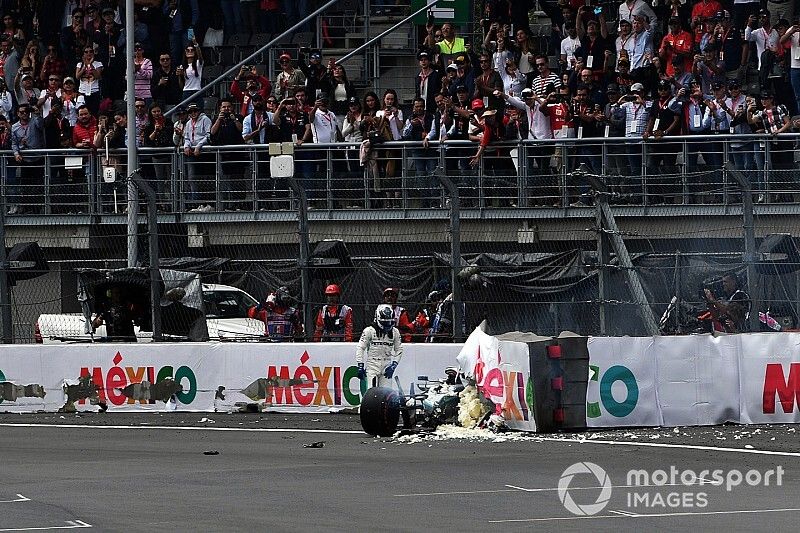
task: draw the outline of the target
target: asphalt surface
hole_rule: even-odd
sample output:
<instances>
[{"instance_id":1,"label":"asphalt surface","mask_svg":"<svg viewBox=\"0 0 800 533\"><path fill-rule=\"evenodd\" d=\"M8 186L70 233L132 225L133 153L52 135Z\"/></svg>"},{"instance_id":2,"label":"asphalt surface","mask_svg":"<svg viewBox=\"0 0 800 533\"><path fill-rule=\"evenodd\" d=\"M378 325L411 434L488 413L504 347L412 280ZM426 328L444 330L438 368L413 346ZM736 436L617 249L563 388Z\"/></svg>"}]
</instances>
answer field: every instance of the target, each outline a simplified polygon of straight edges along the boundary
<instances>
[{"instance_id":1,"label":"asphalt surface","mask_svg":"<svg viewBox=\"0 0 800 533\"><path fill-rule=\"evenodd\" d=\"M471 432L468 438L452 438L449 433L375 440L361 432L357 415L318 415L190 413L103 414L79 415L0 415L0 531L91 529L99 531L355 531L381 530L526 531L536 528L561 531L696 530L724 529L732 531L794 530L800 505L800 454L795 426L737 426L609 431L541 436ZM564 508L557 489L563 472L574 463L591 462L607 472L610 498L602 510L591 516L577 516ZM567 482L567 498L579 507L606 501L603 480L583 471ZM734 469L760 476L773 469L770 485L724 487L724 480L735 481ZM654 477L644 486L628 486L628 470L645 470ZM683 485L680 476L690 470L706 479ZM678 475L672 480L659 479L657 469L669 473L672 466ZM712 484L714 469L722 470L723 486ZM778 466L783 471L776 487Z\"/></svg>"}]
</instances>

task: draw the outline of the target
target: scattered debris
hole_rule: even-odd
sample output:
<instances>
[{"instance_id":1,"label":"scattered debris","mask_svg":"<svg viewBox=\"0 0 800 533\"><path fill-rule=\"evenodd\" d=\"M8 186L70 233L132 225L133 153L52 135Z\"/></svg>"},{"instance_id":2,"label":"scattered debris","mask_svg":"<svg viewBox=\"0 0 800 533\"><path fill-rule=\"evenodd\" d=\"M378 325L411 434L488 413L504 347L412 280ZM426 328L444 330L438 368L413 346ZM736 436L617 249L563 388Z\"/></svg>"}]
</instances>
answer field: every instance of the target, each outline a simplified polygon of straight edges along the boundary
<instances>
[{"instance_id":1,"label":"scattered debris","mask_svg":"<svg viewBox=\"0 0 800 533\"><path fill-rule=\"evenodd\" d=\"M203 454L206 455L212 456L213 455L219 455L220 452L216 450L207 450L209 451L204 451Z\"/></svg>"},{"instance_id":2,"label":"scattered debris","mask_svg":"<svg viewBox=\"0 0 800 533\"><path fill-rule=\"evenodd\" d=\"M319 442L315 442L303 445L304 448L323 448L325 443L325 441L317 441Z\"/></svg>"}]
</instances>

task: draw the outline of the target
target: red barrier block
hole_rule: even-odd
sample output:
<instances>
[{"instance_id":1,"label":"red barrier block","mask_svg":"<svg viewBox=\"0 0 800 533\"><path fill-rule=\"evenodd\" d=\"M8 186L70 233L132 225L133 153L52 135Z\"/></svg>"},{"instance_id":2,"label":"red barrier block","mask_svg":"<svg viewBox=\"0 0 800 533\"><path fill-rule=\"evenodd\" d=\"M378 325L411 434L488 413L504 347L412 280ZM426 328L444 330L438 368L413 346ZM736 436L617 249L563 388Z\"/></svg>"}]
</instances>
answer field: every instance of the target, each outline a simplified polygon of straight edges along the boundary
<instances>
[{"instance_id":1,"label":"red barrier block","mask_svg":"<svg viewBox=\"0 0 800 533\"><path fill-rule=\"evenodd\" d=\"M563 423L565 419L565 414L563 408L558 408L553 410L553 421L556 423Z\"/></svg>"},{"instance_id":2,"label":"red barrier block","mask_svg":"<svg viewBox=\"0 0 800 533\"><path fill-rule=\"evenodd\" d=\"M551 346L547 346L546 348L547 352L547 356L552 359L556 359L561 358L561 346L557 345L553 345Z\"/></svg>"},{"instance_id":3,"label":"red barrier block","mask_svg":"<svg viewBox=\"0 0 800 533\"><path fill-rule=\"evenodd\" d=\"M559 391L563 390L563 377L556 377L551 379L551 386L553 390L557 390Z\"/></svg>"}]
</instances>

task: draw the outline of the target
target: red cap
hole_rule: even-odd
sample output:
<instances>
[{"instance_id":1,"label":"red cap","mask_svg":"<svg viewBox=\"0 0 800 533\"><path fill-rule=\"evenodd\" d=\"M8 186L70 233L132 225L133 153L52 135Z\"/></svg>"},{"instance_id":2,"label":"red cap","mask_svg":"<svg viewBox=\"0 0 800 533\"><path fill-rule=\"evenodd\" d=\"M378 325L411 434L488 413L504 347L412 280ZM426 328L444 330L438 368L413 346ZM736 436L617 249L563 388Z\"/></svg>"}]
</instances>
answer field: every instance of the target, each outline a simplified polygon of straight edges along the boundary
<instances>
[{"instance_id":1,"label":"red cap","mask_svg":"<svg viewBox=\"0 0 800 533\"><path fill-rule=\"evenodd\" d=\"M325 292L326 295L339 295L341 294L341 290L339 286L335 284L331 284L326 287Z\"/></svg>"},{"instance_id":2,"label":"red cap","mask_svg":"<svg viewBox=\"0 0 800 533\"><path fill-rule=\"evenodd\" d=\"M476 98L471 103L471 109L473 110L483 108L485 107L482 99Z\"/></svg>"},{"instance_id":3,"label":"red cap","mask_svg":"<svg viewBox=\"0 0 800 533\"><path fill-rule=\"evenodd\" d=\"M290 60L291 60L291 56L287 53L284 53L279 56L279 60L285 59Z\"/></svg>"}]
</instances>

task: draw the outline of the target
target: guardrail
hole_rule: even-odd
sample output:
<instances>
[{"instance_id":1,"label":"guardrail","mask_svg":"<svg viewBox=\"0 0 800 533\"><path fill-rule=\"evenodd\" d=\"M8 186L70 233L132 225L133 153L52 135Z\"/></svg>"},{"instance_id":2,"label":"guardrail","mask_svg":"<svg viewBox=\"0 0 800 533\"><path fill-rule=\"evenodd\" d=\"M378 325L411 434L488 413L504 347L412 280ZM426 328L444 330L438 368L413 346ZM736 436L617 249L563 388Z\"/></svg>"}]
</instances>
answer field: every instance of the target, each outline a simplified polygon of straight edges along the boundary
<instances>
[{"instance_id":1,"label":"guardrail","mask_svg":"<svg viewBox=\"0 0 800 533\"><path fill-rule=\"evenodd\" d=\"M414 142L387 142L364 152L360 143L308 144L295 149L295 174L307 192L310 208L327 210L445 208L448 200L437 176L446 175L457 184L463 208L578 207L591 204L593 186L575 170L580 169L596 175L611 195L611 203L643 206L663 204L734 204L740 202L740 190L723 166L729 160L750 179L756 202L776 203L800 201L800 184L796 176L796 148L800 135L788 134L777 137L758 135L695 136L643 141L639 138L565 139L492 144L474 167L469 163L477 151L477 144L466 141L432 142L428 148ZM270 178L268 146L262 145L206 146L199 158L186 156L179 149L140 149L140 170L158 192L158 207L162 212L211 211L266 211L294 209L296 200L284 180ZM112 151L108 161L102 153L74 149L66 150L26 150L24 163L17 163L10 151L0 152L3 193L11 214L122 213L126 200L124 150ZM103 177L108 168L114 168L118 179L108 184Z\"/></svg>"}]
</instances>

